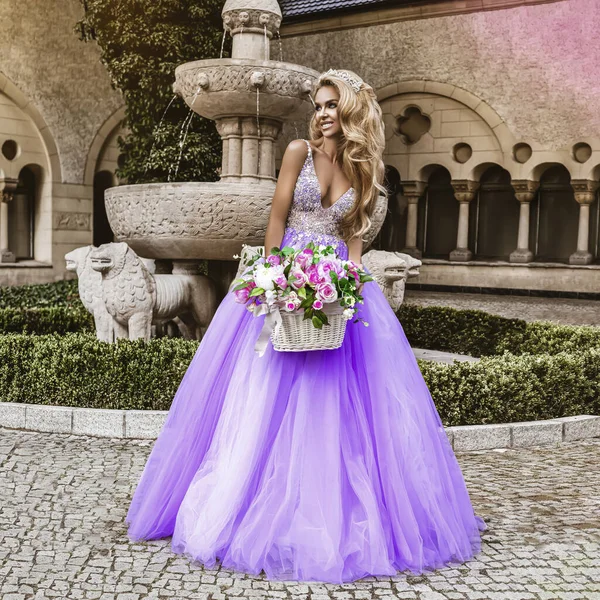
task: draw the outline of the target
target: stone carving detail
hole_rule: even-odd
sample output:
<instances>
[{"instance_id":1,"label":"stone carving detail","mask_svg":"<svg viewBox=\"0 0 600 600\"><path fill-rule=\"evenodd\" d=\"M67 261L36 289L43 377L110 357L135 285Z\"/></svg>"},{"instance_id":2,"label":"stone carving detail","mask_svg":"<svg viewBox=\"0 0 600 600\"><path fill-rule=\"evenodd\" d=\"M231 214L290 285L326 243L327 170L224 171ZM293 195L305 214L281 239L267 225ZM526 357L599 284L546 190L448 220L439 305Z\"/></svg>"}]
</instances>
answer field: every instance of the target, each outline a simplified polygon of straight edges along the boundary
<instances>
[{"instance_id":1,"label":"stone carving detail","mask_svg":"<svg viewBox=\"0 0 600 600\"><path fill-rule=\"evenodd\" d=\"M405 253L374 250L370 250L362 256L362 263L370 272L380 287L393 310L397 311L403 303L406 282L408 278L418 276L421 261Z\"/></svg>"},{"instance_id":2,"label":"stone carving detail","mask_svg":"<svg viewBox=\"0 0 600 600\"><path fill-rule=\"evenodd\" d=\"M289 97L304 99L306 95L306 81L316 82L316 78L309 69L292 70L276 66L271 66L263 63L233 64L224 69L222 64L205 64L202 68L194 67L178 68L176 72L177 78L172 90L185 98L193 98L199 87L199 77L205 75L208 79L209 83L205 90L212 92L255 92L257 85L262 93L282 97ZM259 78L254 74L260 72L263 76ZM198 97L203 96L203 91L199 91ZM243 61L237 58L236 63Z\"/></svg>"},{"instance_id":3,"label":"stone carving detail","mask_svg":"<svg viewBox=\"0 0 600 600\"><path fill-rule=\"evenodd\" d=\"M89 245L80 247L65 254L66 267L67 271L75 271L78 277L78 287L80 299L87 310L93 315L95 324L97 338L102 341L113 342L114 338L113 321L105 306L102 294L102 278L100 273L91 268L91 253L95 246Z\"/></svg>"},{"instance_id":4,"label":"stone carving detail","mask_svg":"<svg viewBox=\"0 0 600 600\"><path fill-rule=\"evenodd\" d=\"M90 213L72 212L58 212L54 214L54 229L73 230L90 230Z\"/></svg>"},{"instance_id":5,"label":"stone carving detail","mask_svg":"<svg viewBox=\"0 0 600 600\"><path fill-rule=\"evenodd\" d=\"M77 249L65 255L68 270L76 270L79 278L79 292L83 303L94 316L98 338L104 341L111 342L119 338L140 339L150 339L153 325L163 325L169 321L179 319L183 324L182 331L189 337L201 339L216 309L217 301L213 282L204 275L172 274L154 274L150 268L151 264L137 256L125 243L108 243L97 248L90 246Z\"/></svg>"},{"instance_id":6,"label":"stone carving detail","mask_svg":"<svg viewBox=\"0 0 600 600\"><path fill-rule=\"evenodd\" d=\"M403 301L407 278L418 276L421 261L403 253L371 250L362 256L362 263L371 273L394 311L398 310ZM260 251L264 252L264 246L246 246L241 250L240 261L234 280L240 277L243 273L245 260ZM233 281L229 289L233 289Z\"/></svg>"},{"instance_id":7,"label":"stone carving detail","mask_svg":"<svg viewBox=\"0 0 600 600\"><path fill-rule=\"evenodd\" d=\"M183 184L140 184L132 186L120 186L106 190L106 205L108 218L115 235L124 241L129 237L161 237L170 236L195 238L199 236L216 240L234 239L242 241L265 233L272 191L252 186L239 186L239 193L232 189L236 184L187 183Z\"/></svg>"},{"instance_id":8,"label":"stone carving detail","mask_svg":"<svg viewBox=\"0 0 600 600\"><path fill-rule=\"evenodd\" d=\"M574 191L576 201L580 204L589 204L593 203L596 197L596 191L599 185L597 181L591 180L579 180L573 179L571 181L571 185Z\"/></svg>"},{"instance_id":9,"label":"stone carving detail","mask_svg":"<svg viewBox=\"0 0 600 600\"><path fill-rule=\"evenodd\" d=\"M252 8L254 9L236 10L230 10L223 14L223 24L225 29L232 35L239 33L246 33L259 33L264 35L265 28L267 36L270 40L279 29L281 24L281 16L265 10L261 8Z\"/></svg>"}]
</instances>

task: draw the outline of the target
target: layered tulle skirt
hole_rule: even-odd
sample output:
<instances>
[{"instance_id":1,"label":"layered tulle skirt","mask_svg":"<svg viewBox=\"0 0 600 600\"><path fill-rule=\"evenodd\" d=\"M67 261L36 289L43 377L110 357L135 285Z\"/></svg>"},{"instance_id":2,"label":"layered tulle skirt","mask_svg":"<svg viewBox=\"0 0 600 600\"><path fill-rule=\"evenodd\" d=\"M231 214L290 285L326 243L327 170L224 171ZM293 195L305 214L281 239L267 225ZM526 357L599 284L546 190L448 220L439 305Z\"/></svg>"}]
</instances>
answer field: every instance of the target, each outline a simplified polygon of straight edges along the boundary
<instances>
[{"instance_id":1,"label":"layered tulle skirt","mask_svg":"<svg viewBox=\"0 0 600 600\"><path fill-rule=\"evenodd\" d=\"M480 532L486 525L474 513L463 476L404 332L378 285L373 281L365 283L359 313L370 325L348 322L344 343L339 349L303 352L276 352L270 344L262 358L253 351L265 316L255 317L229 293L222 301L178 389L163 428L151 452L127 514L128 536L134 541L172 536L172 549L211 567L219 560L222 567L253 574L265 571L267 578L341 583L372 575L392 575L407 568L415 573L468 559L480 550Z\"/></svg>"}]
</instances>

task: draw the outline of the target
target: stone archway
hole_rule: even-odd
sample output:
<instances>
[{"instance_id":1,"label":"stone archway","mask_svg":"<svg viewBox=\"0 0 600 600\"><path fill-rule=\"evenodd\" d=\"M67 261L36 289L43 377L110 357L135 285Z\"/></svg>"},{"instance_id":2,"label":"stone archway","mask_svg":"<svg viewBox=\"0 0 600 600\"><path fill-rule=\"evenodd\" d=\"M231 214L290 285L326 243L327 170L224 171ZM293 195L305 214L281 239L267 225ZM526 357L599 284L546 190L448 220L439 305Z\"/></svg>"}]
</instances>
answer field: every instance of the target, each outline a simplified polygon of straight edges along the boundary
<instances>
[{"instance_id":1,"label":"stone archway","mask_svg":"<svg viewBox=\"0 0 600 600\"><path fill-rule=\"evenodd\" d=\"M537 260L553 262L568 262L570 256L576 251L579 216L579 207L575 199L569 172L564 166L560 165L550 166L541 176L539 189L534 209L536 228L536 242L535 255Z\"/></svg>"},{"instance_id":2,"label":"stone archway","mask_svg":"<svg viewBox=\"0 0 600 600\"><path fill-rule=\"evenodd\" d=\"M516 248L519 222L519 205L512 187L510 173L498 165L490 167L481 175L475 208L472 214L474 218L474 238L475 254L477 258L508 260L511 252Z\"/></svg>"},{"instance_id":3,"label":"stone archway","mask_svg":"<svg viewBox=\"0 0 600 600\"><path fill-rule=\"evenodd\" d=\"M455 198L454 189L451 183L451 175L445 167L438 167L429 174L425 195L421 198L419 208L421 228L417 240L418 247L422 252L423 257L448 259L450 252L456 247L456 234L458 227L459 205Z\"/></svg>"}]
</instances>

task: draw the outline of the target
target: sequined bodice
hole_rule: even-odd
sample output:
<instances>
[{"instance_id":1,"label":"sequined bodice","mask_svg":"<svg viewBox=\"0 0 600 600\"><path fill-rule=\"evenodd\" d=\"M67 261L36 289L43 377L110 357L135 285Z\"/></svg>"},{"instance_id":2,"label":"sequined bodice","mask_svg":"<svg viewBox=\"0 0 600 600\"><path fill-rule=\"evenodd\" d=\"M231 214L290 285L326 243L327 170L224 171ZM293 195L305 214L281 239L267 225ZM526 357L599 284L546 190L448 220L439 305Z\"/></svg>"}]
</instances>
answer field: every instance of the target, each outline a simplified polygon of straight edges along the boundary
<instances>
[{"instance_id":1,"label":"sequined bodice","mask_svg":"<svg viewBox=\"0 0 600 600\"><path fill-rule=\"evenodd\" d=\"M326 208L322 206L320 185L315 171L311 146L308 140L304 140L308 147L308 153L295 185L291 207L286 222L286 226L282 245L301 246L310 241L320 244L330 244L336 247L341 254L347 254L347 248L341 237L340 223L346 212L351 208L354 201L355 191L352 187L348 190L330 206Z\"/></svg>"}]
</instances>

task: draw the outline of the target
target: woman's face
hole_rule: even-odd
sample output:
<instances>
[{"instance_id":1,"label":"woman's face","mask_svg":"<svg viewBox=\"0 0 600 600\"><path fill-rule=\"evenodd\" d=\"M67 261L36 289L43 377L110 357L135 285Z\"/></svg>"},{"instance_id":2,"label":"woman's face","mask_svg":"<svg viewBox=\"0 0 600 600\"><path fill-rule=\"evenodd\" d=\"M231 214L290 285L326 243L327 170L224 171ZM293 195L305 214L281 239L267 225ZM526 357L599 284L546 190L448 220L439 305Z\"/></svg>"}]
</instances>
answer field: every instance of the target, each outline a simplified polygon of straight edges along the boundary
<instances>
[{"instance_id":1,"label":"woman's face","mask_svg":"<svg viewBox=\"0 0 600 600\"><path fill-rule=\"evenodd\" d=\"M316 123L324 137L339 137L342 132L338 117L337 107L338 109L339 93L335 87L326 85L320 88L317 92L315 98L315 115Z\"/></svg>"}]
</instances>

